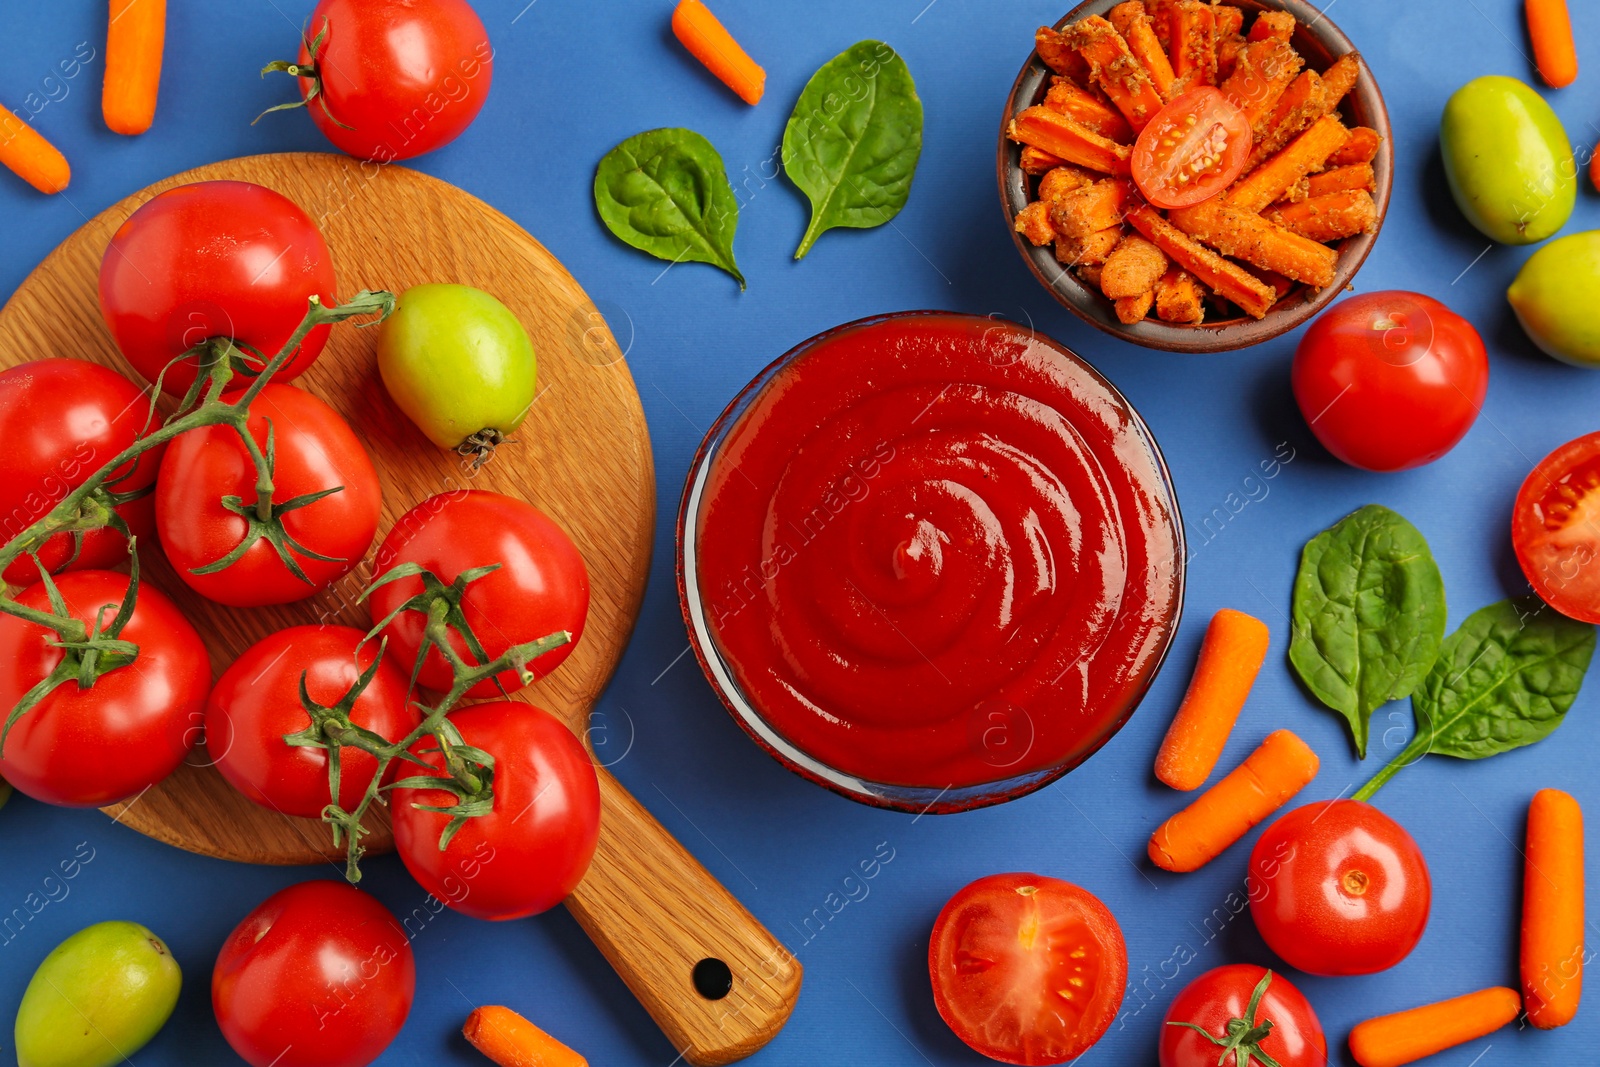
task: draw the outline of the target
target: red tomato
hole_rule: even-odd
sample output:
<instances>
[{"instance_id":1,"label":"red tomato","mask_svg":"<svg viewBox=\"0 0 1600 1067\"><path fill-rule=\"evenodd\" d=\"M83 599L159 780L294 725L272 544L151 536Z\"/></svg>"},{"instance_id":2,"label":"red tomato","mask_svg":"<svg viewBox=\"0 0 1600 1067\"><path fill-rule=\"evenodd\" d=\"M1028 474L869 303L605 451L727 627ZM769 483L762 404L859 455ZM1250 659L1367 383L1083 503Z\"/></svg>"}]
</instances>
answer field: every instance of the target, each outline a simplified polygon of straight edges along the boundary
<instances>
[{"instance_id":1,"label":"red tomato","mask_svg":"<svg viewBox=\"0 0 1600 1067\"><path fill-rule=\"evenodd\" d=\"M206 650L198 634L169 599L146 581L141 581L136 607L120 637L140 647L135 663L104 673L89 689L80 689L76 679L64 683L18 719L4 745L0 774L25 794L47 803L95 808L128 799L166 778L186 756L210 686L211 674ZM61 662L65 651L53 646L58 634L38 624L0 614L0 707L8 710ZM106 571L73 571L55 580L72 617L92 626L103 612L108 625L129 588L129 575ZM36 583L15 597L20 605L42 611L51 610L44 586Z\"/></svg>"},{"instance_id":2,"label":"red tomato","mask_svg":"<svg viewBox=\"0 0 1600 1067\"><path fill-rule=\"evenodd\" d=\"M0 539L9 540L46 515L54 506L140 437L149 411L149 398L127 379L113 370L80 359L51 358L20 364L0 374ZM39 550L40 561L54 574L64 569L105 569L127 559L127 542L116 530L104 528L86 533L79 555L71 564L72 535L54 534ZM121 479L107 489L122 494L146 488L154 483L164 448L157 448L116 472ZM149 495L116 508L135 536L148 545L154 541L154 499ZM38 581L39 571L32 559L24 555L5 569L2 580L16 587Z\"/></svg>"},{"instance_id":3,"label":"red tomato","mask_svg":"<svg viewBox=\"0 0 1600 1067\"><path fill-rule=\"evenodd\" d=\"M540 709L521 702L503 701L474 705L452 713L451 719L467 743L495 757L492 813L468 819L442 852L438 842L451 817L415 806L445 807L458 803L458 798L444 790L395 789L390 800L396 847L406 867L428 893L466 915L496 921L518 919L543 912L562 902L584 877L595 851L601 822L598 777L587 751L560 720ZM412 750L443 773L443 760L431 739ZM420 773L408 766L405 775Z\"/></svg>"},{"instance_id":4,"label":"red tomato","mask_svg":"<svg viewBox=\"0 0 1600 1067\"><path fill-rule=\"evenodd\" d=\"M567 658L580 640L589 604L589 577L581 554L561 527L529 503L486 491L466 490L436 495L411 510L396 523L375 556L374 578L403 563L416 562L449 585L462 571L499 563L499 569L469 584L462 602L463 615L491 660L513 647L566 629L573 640L528 664L535 676L545 676ZM417 611L404 611L382 631L398 661L408 672L422 646L426 617ZM424 588L420 577L394 581L373 591L368 600L374 625ZM420 683L433 690L448 691L453 681L452 670L438 652L431 649L421 670ZM478 683L466 695L489 698L500 693L492 679ZM506 671L497 676L508 694L523 686L515 672ZM475 661L458 634L452 634L452 644L470 663Z\"/></svg>"},{"instance_id":5,"label":"red tomato","mask_svg":"<svg viewBox=\"0 0 1600 1067\"><path fill-rule=\"evenodd\" d=\"M1015 872L981 878L962 889L943 908L933 928L929 949L929 965L935 1003L940 1015L961 1040L988 1058L1019 1065L1058 1064L1078 1057L1101 1038L1120 1009L1127 977L1127 956L1123 936L1113 915L1097 897L1060 879Z\"/></svg>"},{"instance_id":6,"label":"red tomato","mask_svg":"<svg viewBox=\"0 0 1600 1067\"><path fill-rule=\"evenodd\" d=\"M181 397L198 375L199 362L193 356L168 367L177 358L208 339L230 338L240 345L248 363L256 363L251 350L263 361L277 355L304 318L312 295L333 306L335 281L331 255L318 229L305 212L281 194L247 182L215 181L178 186L155 197L137 209L113 236L100 269L99 290L102 315L121 353L151 383L165 370L164 390ZM314 329L274 378L286 382L309 367L325 346L329 326Z\"/></svg>"},{"instance_id":7,"label":"red tomato","mask_svg":"<svg viewBox=\"0 0 1600 1067\"><path fill-rule=\"evenodd\" d=\"M1559 612L1585 622L1600 623L1600 567L1594 564L1600 545L1600 431L1570 441L1543 459L1524 481L1516 500L1512 521L1512 536L1516 557L1536 593Z\"/></svg>"},{"instance_id":8,"label":"red tomato","mask_svg":"<svg viewBox=\"0 0 1600 1067\"><path fill-rule=\"evenodd\" d=\"M1410 953L1424 933L1431 905L1431 885L1425 860L1413 839L1399 824L1374 807L1351 799L1307 804L1278 819L1258 840L1251 855L1250 877L1257 882L1250 895L1252 914L1266 944L1289 964L1305 972L1320 975L1367 975L1396 965Z\"/></svg>"},{"instance_id":9,"label":"red tomato","mask_svg":"<svg viewBox=\"0 0 1600 1067\"><path fill-rule=\"evenodd\" d=\"M318 818L330 801L327 752L322 748L286 745L283 736L306 729L311 724L299 696L302 675L311 699L328 708L340 702L377 657L378 642L363 643L364 633L348 626L304 626L287 628L252 644L219 678L206 704L205 741L213 762L228 781L253 802L291 816ZM386 657L350 712L351 722L394 742L405 738L421 720L420 712L407 701L408 678ZM348 812L359 804L377 769L376 758L358 748L346 747L341 752L339 805ZM400 765L393 763L385 780L392 780Z\"/></svg>"},{"instance_id":10,"label":"red tomato","mask_svg":"<svg viewBox=\"0 0 1600 1067\"><path fill-rule=\"evenodd\" d=\"M355 567L372 543L380 516L381 496L377 473L359 439L337 412L315 396L296 387L270 383L252 401L248 429L264 452L270 423L275 443L274 508L303 496L337 488L337 492L281 514L289 552L310 582L293 575L268 539L259 535L239 559L215 574L192 573L222 559L244 541L251 527L246 518L224 506L224 497L235 497L253 518L257 476L251 457L232 427L212 426L186 431L171 442L160 469L156 495L156 522L166 553L183 580L204 597L230 606L258 606L303 600L328 587Z\"/></svg>"},{"instance_id":11,"label":"red tomato","mask_svg":"<svg viewBox=\"0 0 1600 1067\"><path fill-rule=\"evenodd\" d=\"M298 62L317 76L300 78L300 91L315 124L337 148L355 157L385 163L414 157L449 144L471 124L484 104L492 83L494 52L483 24L466 0L321 0L310 17L307 33L311 38L323 34L314 57L303 39ZM317 98L310 97L321 82Z\"/></svg>"},{"instance_id":12,"label":"red tomato","mask_svg":"<svg viewBox=\"0 0 1600 1067\"><path fill-rule=\"evenodd\" d=\"M1409 291L1386 291L1347 298L1322 314L1301 339L1293 364L1292 385L1300 409L1317 438L1340 460L1363 469L1387 473L1433 462L1454 447L1474 424L1486 394L1489 370L1484 344L1472 325L1435 299Z\"/></svg>"},{"instance_id":13,"label":"red tomato","mask_svg":"<svg viewBox=\"0 0 1600 1067\"><path fill-rule=\"evenodd\" d=\"M338 881L307 881L278 892L245 917L223 944L212 977L212 1003L219 1026L231 1047L253 1067L362 1067L377 1058L403 1028L415 993L415 962L407 936L390 912L368 894Z\"/></svg>"},{"instance_id":14,"label":"red tomato","mask_svg":"<svg viewBox=\"0 0 1600 1067\"><path fill-rule=\"evenodd\" d=\"M1243 111L1216 88L1205 86L1187 92L1168 103L1144 128L1137 140L1131 162L1134 182L1149 204L1166 210L1199 204L1224 190L1243 172L1254 144L1250 121Z\"/></svg>"},{"instance_id":15,"label":"red tomato","mask_svg":"<svg viewBox=\"0 0 1600 1067\"><path fill-rule=\"evenodd\" d=\"M1282 1067L1326 1067L1327 1049L1323 1028L1307 999L1285 978L1254 965L1238 964L1219 967L1196 978L1173 1000L1160 1035L1159 1067L1217 1067L1219 1061L1231 1066L1233 1060L1254 1065L1269 1057ZM1252 1013L1251 1002L1264 978L1268 981ZM1232 1049L1257 1054L1240 1058ZM1204 1035L1190 1027L1199 1026Z\"/></svg>"}]
</instances>

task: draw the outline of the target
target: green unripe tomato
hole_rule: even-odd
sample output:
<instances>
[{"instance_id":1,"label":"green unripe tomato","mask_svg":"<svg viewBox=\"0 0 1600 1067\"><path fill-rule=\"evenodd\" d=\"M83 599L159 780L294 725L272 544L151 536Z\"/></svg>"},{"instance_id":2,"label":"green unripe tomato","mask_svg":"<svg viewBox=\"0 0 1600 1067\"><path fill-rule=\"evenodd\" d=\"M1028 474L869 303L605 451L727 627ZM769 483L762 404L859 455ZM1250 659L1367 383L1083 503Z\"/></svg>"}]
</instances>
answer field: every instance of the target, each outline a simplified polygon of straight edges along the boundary
<instances>
[{"instance_id":1,"label":"green unripe tomato","mask_svg":"<svg viewBox=\"0 0 1600 1067\"><path fill-rule=\"evenodd\" d=\"M1515 245L1536 243L1556 233L1569 219L1576 201L1577 167L1568 138L1554 110L1532 88L1515 78L1486 75L1466 84L1449 99L1441 119L1440 138L1446 175L1455 201L1470 222L1482 233L1497 242Z\"/></svg>"},{"instance_id":2,"label":"green unripe tomato","mask_svg":"<svg viewBox=\"0 0 1600 1067\"><path fill-rule=\"evenodd\" d=\"M131 1057L157 1034L175 1009L181 986L181 970L166 945L147 928L130 922L102 922L71 935L44 959L24 992L14 1028L18 1067L109 1067Z\"/></svg>"},{"instance_id":3,"label":"green unripe tomato","mask_svg":"<svg viewBox=\"0 0 1600 1067\"><path fill-rule=\"evenodd\" d=\"M521 425L535 397L537 364L533 346L524 327L504 304L485 292L465 285L429 284L410 288L399 297L397 309L381 326L378 344L378 365L385 387L397 405L431 441L443 448L484 455Z\"/></svg>"},{"instance_id":4,"label":"green unripe tomato","mask_svg":"<svg viewBox=\"0 0 1600 1067\"><path fill-rule=\"evenodd\" d=\"M1506 294L1525 332L1541 350L1555 358L1580 366L1600 367L1600 322L1594 314L1595 299L1600 292L1600 230L1565 236L1538 250L1525 264Z\"/></svg>"}]
</instances>

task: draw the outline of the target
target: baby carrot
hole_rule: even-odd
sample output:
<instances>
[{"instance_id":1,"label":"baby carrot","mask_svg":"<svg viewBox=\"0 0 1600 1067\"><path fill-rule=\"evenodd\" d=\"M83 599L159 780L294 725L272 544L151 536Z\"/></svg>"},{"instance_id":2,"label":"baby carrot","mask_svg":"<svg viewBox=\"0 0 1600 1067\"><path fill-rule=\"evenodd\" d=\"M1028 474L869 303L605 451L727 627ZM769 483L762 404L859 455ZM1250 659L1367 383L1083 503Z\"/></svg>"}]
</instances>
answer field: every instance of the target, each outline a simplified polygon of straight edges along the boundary
<instances>
[{"instance_id":1,"label":"baby carrot","mask_svg":"<svg viewBox=\"0 0 1600 1067\"><path fill-rule=\"evenodd\" d=\"M1398 1067L1486 1035L1514 1020L1521 1009L1521 999L1515 991L1505 987L1495 987L1436 1003L1368 1020L1355 1026L1348 1041L1355 1061L1363 1067Z\"/></svg>"},{"instance_id":2,"label":"baby carrot","mask_svg":"<svg viewBox=\"0 0 1600 1067\"><path fill-rule=\"evenodd\" d=\"M1265 658L1270 634L1265 624L1252 616L1229 608L1218 611L1209 624L1189 688L1160 748L1155 765L1155 776L1169 787L1187 792L1201 787L1214 768Z\"/></svg>"},{"instance_id":3,"label":"baby carrot","mask_svg":"<svg viewBox=\"0 0 1600 1067\"><path fill-rule=\"evenodd\" d=\"M749 105L758 104L763 97L766 77L765 69L755 63L701 0L680 0L672 17L672 31L686 49L712 73Z\"/></svg>"},{"instance_id":4,"label":"baby carrot","mask_svg":"<svg viewBox=\"0 0 1600 1067\"><path fill-rule=\"evenodd\" d=\"M111 0L102 106L105 123L114 133L136 135L149 130L155 116L165 36L166 0Z\"/></svg>"},{"instance_id":5,"label":"baby carrot","mask_svg":"<svg viewBox=\"0 0 1600 1067\"><path fill-rule=\"evenodd\" d=\"M1169 818L1152 836L1147 850L1152 861L1165 870L1182 873L1198 870L1288 801L1316 776L1319 764L1317 756L1298 736L1285 729L1270 734L1255 752L1186 808Z\"/></svg>"},{"instance_id":6,"label":"baby carrot","mask_svg":"<svg viewBox=\"0 0 1600 1067\"><path fill-rule=\"evenodd\" d=\"M469 1016L463 1028L463 1034L472 1045L500 1067L587 1067L587 1061L579 1054L543 1032L523 1017L507 1008L499 1006L486 1006L475 1009Z\"/></svg>"},{"instance_id":7,"label":"baby carrot","mask_svg":"<svg viewBox=\"0 0 1600 1067\"><path fill-rule=\"evenodd\" d=\"M1576 799L1561 790L1543 789L1534 796L1529 809L1525 866L1521 962L1521 984L1529 1022L1539 1029L1549 1029L1570 1023L1578 1008L1581 993L1584 950L1584 873L1582 812Z\"/></svg>"},{"instance_id":8,"label":"baby carrot","mask_svg":"<svg viewBox=\"0 0 1600 1067\"><path fill-rule=\"evenodd\" d=\"M24 122L8 109L0 108L0 162L42 193L51 194L60 192L68 186L70 179L70 168L64 156L30 125Z\"/></svg>"},{"instance_id":9,"label":"baby carrot","mask_svg":"<svg viewBox=\"0 0 1600 1067\"><path fill-rule=\"evenodd\" d=\"M1538 71L1542 79L1552 88L1563 88L1575 82L1578 72L1578 63L1569 12L1566 0L1526 0L1525 8L1529 34Z\"/></svg>"}]
</instances>

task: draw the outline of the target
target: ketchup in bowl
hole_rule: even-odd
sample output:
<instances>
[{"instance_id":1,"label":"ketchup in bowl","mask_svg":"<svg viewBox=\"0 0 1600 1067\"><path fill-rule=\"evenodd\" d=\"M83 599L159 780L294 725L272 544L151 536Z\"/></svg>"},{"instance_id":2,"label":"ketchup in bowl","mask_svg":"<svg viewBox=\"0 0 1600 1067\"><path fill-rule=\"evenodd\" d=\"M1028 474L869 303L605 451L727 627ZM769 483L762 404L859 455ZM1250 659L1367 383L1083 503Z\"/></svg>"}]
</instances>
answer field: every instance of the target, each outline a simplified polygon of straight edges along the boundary
<instances>
[{"instance_id":1,"label":"ketchup in bowl","mask_svg":"<svg viewBox=\"0 0 1600 1067\"><path fill-rule=\"evenodd\" d=\"M1176 628L1182 593L1182 542L1175 501L1160 453L1141 419L1108 382L1066 349L1014 323L953 314L913 313L852 323L807 342L771 367L733 403L703 444L680 515L680 584L692 638L707 675L747 730L790 767L860 800L916 810L950 810L1007 800L1053 780L1094 752L1129 717L1157 669Z\"/></svg>"}]
</instances>

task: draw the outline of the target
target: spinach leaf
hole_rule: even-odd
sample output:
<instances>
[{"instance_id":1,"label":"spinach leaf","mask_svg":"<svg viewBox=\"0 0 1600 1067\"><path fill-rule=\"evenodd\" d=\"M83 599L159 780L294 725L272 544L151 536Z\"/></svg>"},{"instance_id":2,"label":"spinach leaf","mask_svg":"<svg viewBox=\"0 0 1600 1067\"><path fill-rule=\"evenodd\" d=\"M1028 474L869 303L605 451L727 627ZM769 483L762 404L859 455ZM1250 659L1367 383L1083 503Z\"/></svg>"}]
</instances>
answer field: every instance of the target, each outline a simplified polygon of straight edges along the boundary
<instances>
[{"instance_id":1,"label":"spinach leaf","mask_svg":"<svg viewBox=\"0 0 1600 1067\"><path fill-rule=\"evenodd\" d=\"M793 183L811 199L812 218L794 258L803 259L821 234L834 227L871 228L889 222L906 204L922 147L923 107L905 62L889 45L868 39L853 46L822 67L807 84L786 127L782 148L784 166Z\"/></svg>"},{"instance_id":2,"label":"spinach leaf","mask_svg":"<svg viewBox=\"0 0 1600 1067\"><path fill-rule=\"evenodd\" d=\"M712 264L730 273L744 289L746 281L737 266L732 247L738 220L738 207L721 156L706 138L690 129L664 128L637 134L615 147L599 162L593 190L597 210L609 230L626 244L673 263L688 261Z\"/></svg>"},{"instance_id":3,"label":"spinach leaf","mask_svg":"<svg viewBox=\"0 0 1600 1067\"><path fill-rule=\"evenodd\" d=\"M1305 545L1293 595L1293 632L1289 656L1296 671L1311 693L1349 721L1358 755L1365 758L1370 716L1377 707L1410 694L1425 677L1437 657L1446 621L1445 592L1440 572L1421 533L1399 514L1379 505L1368 505L1349 515Z\"/></svg>"},{"instance_id":4,"label":"spinach leaf","mask_svg":"<svg viewBox=\"0 0 1600 1067\"><path fill-rule=\"evenodd\" d=\"M1418 728L1408 747L1354 796L1365 801L1402 768L1431 753L1463 759L1480 759L1542 740L1560 725L1579 692L1596 647L1595 627L1565 617L1534 598L1503 601L1475 612L1445 642L1429 675L1412 697Z\"/></svg>"}]
</instances>

